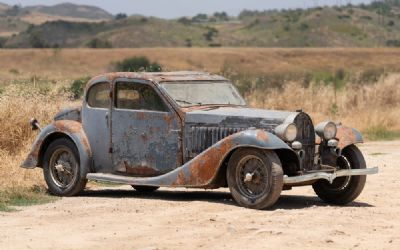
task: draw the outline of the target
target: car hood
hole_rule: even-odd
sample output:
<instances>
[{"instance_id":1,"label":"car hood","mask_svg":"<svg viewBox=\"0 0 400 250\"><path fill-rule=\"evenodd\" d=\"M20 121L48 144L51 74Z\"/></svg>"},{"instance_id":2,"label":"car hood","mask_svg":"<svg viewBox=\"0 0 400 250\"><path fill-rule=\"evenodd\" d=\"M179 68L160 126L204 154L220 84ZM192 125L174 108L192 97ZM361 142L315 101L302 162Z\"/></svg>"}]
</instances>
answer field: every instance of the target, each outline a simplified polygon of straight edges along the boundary
<instances>
[{"instance_id":1,"label":"car hood","mask_svg":"<svg viewBox=\"0 0 400 250\"><path fill-rule=\"evenodd\" d=\"M204 126L214 125L218 126L248 128L252 127L259 128L273 128L283 123L292 123L296 117L300 113L296 112L280 111L237 107L211 107L209 108L186 111L185 122L186 124Z\"/></svg>"}]
</instances>

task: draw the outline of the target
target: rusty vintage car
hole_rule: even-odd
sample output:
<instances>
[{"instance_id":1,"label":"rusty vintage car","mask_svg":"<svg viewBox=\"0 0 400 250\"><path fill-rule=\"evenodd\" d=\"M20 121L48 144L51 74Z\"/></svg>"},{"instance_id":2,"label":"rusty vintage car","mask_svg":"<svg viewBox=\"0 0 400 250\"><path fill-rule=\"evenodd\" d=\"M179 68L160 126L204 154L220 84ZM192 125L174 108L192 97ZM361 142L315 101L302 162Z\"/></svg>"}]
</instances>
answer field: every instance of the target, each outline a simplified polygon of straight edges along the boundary
<instances>
[{"instance_id":1,"label":"rusty vintage car","mask_svg":"<svg viewBox=\"0 0 400 250\"><path fill-rule=\"evenodd\" d=\"M35 119L31 120L32 128L42 130L22 167L28 169L42 167L50 192L60 196L73 196L82 191L88 180L99 180L132 185L138 192L152 192L161 187L177 187L211 189L228 187L234 199L242 206L255 209L269 208L276 203L282 191L297 186L311 185L322 200L335 204L346 204L356 199L363 190L367 175L377 173L379 168L366 168L366 162L356 144L363 142L361 134L355 129L328 121L314 126L310 116L300 110L294 112L265 110L249 108L234 86L225 78L207 73L189 72L172 72L168 73L110 73L93 78L87 85L82 107L65 110L56 115L53 122L43 129Z\"/></svg>"}]
</instances>

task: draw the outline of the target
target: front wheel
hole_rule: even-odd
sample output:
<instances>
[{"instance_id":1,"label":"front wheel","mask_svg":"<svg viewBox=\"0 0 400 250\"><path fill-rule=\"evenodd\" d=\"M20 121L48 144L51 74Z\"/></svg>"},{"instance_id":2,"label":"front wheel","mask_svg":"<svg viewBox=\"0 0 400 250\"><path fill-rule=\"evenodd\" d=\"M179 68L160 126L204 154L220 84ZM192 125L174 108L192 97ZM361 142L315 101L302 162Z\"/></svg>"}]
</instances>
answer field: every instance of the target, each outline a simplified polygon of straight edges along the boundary
<instances>
[{"instance_id":1,"label":"front wheel","mask_svg":"<svg viewBox=\"0 0 400 250\"><path fill-rule=\"evenodd\" d=\"M72 196L77 194L85 188L87 181L86 176L83 176L82 174L78 151L74 143L68 139L63 138L55 140L51 143L44 154L43 165L44 177L50 192L55 195L62 196Z\"/></svg>"},{"instance_id":2,"label":"front wheel","mask_svg":"<svg viewBox=\"0 0 400 250\"><path fill-rule=\"evenodd\" d=\"M327 202L338 205L344 205L349 203L353 201L360 195L364 188L366 181L366 175L362 176L350 176L340 177L335 179L332 184L325 180L321 180L313 184L313 188L318 197ZM366 163L364 158L360 150L356 146L352 145L343 150L342 156L338 158L337 165L340 169L366 169Z\"/></svg>"},{"instance_id":3,"label":"front wheel","mask_svg":"<svg viewBox=\"0 0 400 250\"><path fill-rule=\"evenodd\" d=\"M235 151L228 163L227 176L227 181L232 195L238 204L244 207L254 209L265 209L274 205L278 199L282 191L283 185L283 172L281 163L275 152L271 151L266 151L254 149L240 149Z\"/></svg>"}]
</instances>

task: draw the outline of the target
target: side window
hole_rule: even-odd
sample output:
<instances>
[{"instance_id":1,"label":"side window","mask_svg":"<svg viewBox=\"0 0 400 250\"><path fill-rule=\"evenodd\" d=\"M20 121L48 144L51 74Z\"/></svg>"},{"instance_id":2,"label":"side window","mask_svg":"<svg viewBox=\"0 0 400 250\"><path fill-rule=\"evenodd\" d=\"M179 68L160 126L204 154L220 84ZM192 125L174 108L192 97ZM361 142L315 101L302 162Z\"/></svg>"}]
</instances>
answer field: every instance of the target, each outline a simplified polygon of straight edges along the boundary
<instances>
[{"instance_id":1,"label":"side window","mask_svg":"<svg viewBox=\"0 0 400 250\"><path fill-rule=\"evenodd\" d=\"M169 112L162 100L153 88L145 84L120 82L116 84L116 90L115 107L120 109L137 110L147 110L152 111Z\"/></svg>"},{"instance_id":2,"label":"side window","mask_svg":"<svg viewBox=\"0 0 400 250\"><path fill-rule=\"evenodd\" d=\"M109 108L110 102L110 84L108 83L98 83L91 87L88 92L87 97L87 102L90 107L97 108Z\"/></svg>"}]
</instances>

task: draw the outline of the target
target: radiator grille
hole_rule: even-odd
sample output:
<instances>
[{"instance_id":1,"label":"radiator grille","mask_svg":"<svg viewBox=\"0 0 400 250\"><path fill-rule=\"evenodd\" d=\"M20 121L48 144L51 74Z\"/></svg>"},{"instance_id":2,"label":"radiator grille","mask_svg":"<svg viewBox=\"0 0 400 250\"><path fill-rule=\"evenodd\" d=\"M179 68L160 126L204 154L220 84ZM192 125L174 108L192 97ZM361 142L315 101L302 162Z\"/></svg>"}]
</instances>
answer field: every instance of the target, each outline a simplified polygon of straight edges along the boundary
<instances>
[{"instance_id":1,"label":"radiator grille","mask_svg":"<svg viewBox=\"0 0 400 250\"><path fill-rule=\"evenodd\" d=\"M188 154L190 157L194 157L221 140L231 135L247 129L248 128L241 128L219 127L211 127L195 126L190 127L190 133L191 135L187 138L187 142L186 142Z\"/></svg>"},{"instance_id":2,"label":"radiator grille","mask_svg":"<svg viewBox=\"0 0 400 250\"><path fill-rule=\"evenodd\" d=\"M313 170L314 165L315 149L315 132L313 124L311 119L308 115L304 113L300 113L295 119L295 123L298 129L298 137L295 139L303 144L303 149L305 153L303 158L301 164L302 169L306 171Z\"/></svg>"}]
</instances>

